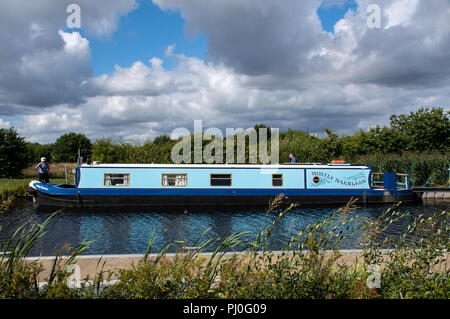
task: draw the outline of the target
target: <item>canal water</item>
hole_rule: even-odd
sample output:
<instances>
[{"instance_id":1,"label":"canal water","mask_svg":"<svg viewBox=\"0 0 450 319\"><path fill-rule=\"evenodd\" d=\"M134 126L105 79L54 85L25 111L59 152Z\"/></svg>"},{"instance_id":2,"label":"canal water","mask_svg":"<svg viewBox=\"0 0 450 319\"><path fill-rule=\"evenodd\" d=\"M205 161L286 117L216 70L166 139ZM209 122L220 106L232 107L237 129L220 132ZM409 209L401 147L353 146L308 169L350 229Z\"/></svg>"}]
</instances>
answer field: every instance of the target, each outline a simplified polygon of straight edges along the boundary
<instances>
[{"instance_id":1,"label":"canal water","mask_svg":"<svg viewBox=\"0 0 450 319\"><path fill-rule=\"evenodd\" d=\"M102 210L96 209L67 209L58 213L46 229L46 233L32 249L30 256L53 256L65 243L73 247L84 241L93 241L83 254L142 254L146 252L149 240L153 232L155 236L152 252L156 252L167 244L174 241L184 241L187 246L195 245L195 241L204 231L208 230L203 239L223 238L239 232L247 232L241 236L247 243L253 241L260 230L271 225L278 215L280 211L267 213L264 208L252 209L195 209L187 210L165 209L154 210L150 209L110 208ZM323 220L339 207L303 207L299 206L289 211L277 222L272 231L269 248L273 250L281 250L302 228ZM45 220L52 211L35 211L29 201L22 201L10 210L0 214L0 242L6 242L17 228L27 223L39 223ZM380 239L397 236L403 232L411 221L420 214L427 216L450 209L450 203L425 203L409 205L400 205L394 211L407 212L408 216L389 226ZM374 219L387 209L391 206L380 206L358 207L352 214ZM343 249L356 249L361 248L356 237L348 241ZM174 252L182 244L175 244L169 247L168 252ZM204 248L205 252L214 250L216 243ZM234 250L245 248L245 243L236 246Z\"/></svg>"}]
</instances>

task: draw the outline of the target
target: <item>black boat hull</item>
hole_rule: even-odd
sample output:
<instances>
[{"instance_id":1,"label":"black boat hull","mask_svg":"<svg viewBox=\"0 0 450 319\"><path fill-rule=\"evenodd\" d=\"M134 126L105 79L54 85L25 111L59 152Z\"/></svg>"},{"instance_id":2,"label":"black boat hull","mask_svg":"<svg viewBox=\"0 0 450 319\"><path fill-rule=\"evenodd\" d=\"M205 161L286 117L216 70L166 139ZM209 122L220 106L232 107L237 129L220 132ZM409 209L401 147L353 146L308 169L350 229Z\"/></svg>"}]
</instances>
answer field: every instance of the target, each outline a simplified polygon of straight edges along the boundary
<instances>
[{"instance_id":1,"label":"black boat hull","mask_svg":"<svg viewBox=\"0 0 450 319\"><path fill-rule=\"evenodd\" d=\"M35 207L49 206L54 207L180 207L203 206L266 206L277 196L216 196L195 196L191 195L187 196L178 195L158 196L135 196L131 195L125 196L118 195L110 196L101 195L95 196L86 195L82 196L53 195L45 194L30 188L29 193L33 198L33 202ZM284 196L282 203L285 204L297 203L301 205L340 204L345 204L352 199L358 199L358 204L380 204L402 202L412 202L416 200L412 193L400 194L385 194L378 196L324 195Z\"/></svg>"}]
</instances>

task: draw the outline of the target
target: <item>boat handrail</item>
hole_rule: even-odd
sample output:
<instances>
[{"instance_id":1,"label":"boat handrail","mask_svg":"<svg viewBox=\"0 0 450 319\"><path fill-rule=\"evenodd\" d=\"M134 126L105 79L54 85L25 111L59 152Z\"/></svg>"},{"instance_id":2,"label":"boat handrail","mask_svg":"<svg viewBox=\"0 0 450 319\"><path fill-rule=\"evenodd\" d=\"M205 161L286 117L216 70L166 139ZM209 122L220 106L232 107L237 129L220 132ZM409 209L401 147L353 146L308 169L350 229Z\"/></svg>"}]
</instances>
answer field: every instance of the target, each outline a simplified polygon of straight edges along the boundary
<instances>
[{"instance_id":1,"label":"boat handrail","mask_svg":"<svg viewBox=\"0 0 450 319\"><path fill-rule=\"evenodd\" d=\"M396 177L403 177L404 179L405 180L401 182L397 182L396 185L404 188L405 189L409 189L408 180L410 176L410 174L400 173L396 173ZM373 180L372 178L372 185L376 187L384 184L384 181L382 180ZM374 172L372 172L372 175L380 176L384 176L384 173Z\"/></svg>"}]
</instances>

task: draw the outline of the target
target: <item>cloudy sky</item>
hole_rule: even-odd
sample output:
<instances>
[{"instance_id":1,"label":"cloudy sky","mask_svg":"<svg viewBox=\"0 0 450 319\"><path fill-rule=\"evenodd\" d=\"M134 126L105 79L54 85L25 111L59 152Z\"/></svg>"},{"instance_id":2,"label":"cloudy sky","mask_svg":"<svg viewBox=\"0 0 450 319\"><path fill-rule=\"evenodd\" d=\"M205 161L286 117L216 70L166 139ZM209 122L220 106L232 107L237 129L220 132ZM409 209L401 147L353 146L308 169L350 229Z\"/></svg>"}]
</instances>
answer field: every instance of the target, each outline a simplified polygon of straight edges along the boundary
<instances>
[{"instance_id":1,"label":"cloudy sky","mask_svg":"<svg viewBox=\"0 0 450 319\"><path fill-rule=\"evenodd\" d=\"M194 120L203 120L203 128L249 128L260 122L285 130L290 127L320 134L325 127L341 133L349 133L378 124L387 125L391 114L408 113L422 106L437 106L448 108L450 99L450 0L116 0L0 0L0 127L7 128L13 126L29 141L47 143L68 132L83 133L93 140L104 137L121 137L127 140L142 141L160 134L170 134L176 127L185 127L192 131ZM80 8L80 28L70 28L66 19L73 17L66 7L75 2ZM377 16L372 5L380 9L380 24L374 27Z\"/></svg>"}]
</instances>

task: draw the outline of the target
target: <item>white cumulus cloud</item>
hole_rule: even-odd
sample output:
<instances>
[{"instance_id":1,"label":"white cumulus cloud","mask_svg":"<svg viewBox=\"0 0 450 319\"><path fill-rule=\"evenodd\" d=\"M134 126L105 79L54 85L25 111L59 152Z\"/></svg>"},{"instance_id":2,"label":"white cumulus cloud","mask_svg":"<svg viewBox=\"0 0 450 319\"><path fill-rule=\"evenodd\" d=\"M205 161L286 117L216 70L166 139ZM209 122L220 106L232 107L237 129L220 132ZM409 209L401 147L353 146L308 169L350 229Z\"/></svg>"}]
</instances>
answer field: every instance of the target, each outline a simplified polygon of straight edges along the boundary
<instances>
[{"instance_id":1,"label":"white cumulus cloud","mask_svg":"<svg viewBox=\"0 0 450 319\"><path fill-rule=\"evenodd\" d=\"M320 134L326 127L346 134L378 124L388 124L390 114L414 111L422 106L447 106L450 99L450 3L446 0L355 0L359 8L354 12L349 11L336 25L334 34L323 31L316 11L321 5L342 6L341 0L323 2L319 0L300 1L292 0L281 1L269 0L253 1L223 0L153 0L163 11L178 10L185 21L184 30L190 36L204 35L208 48L204 60L183 54L175 42L168 46L162 57L152 56L127 66L117 65L112 73L94 77L90 64L91 57L89 36L106 36L118 27L118 18L136 7L133 1L115 0L107 8L100 2L83 2L80 7L92 6L87 23L88 35L63 31L59 24L52 20L53 9L43 4L35 13L38 17L32 22L23 22L31 15L14 11L21 23L13 35L24 37L24 46L17 45L8 32L0 31L0 42L9 44L0 53L0 115L22 114L23 121L4 123L15 125L23 135L32 140L50 142L68 131L82 132L93 139L108 136L142 140L170 132L177 127L193 128L193 120L203 120L204 128L249 127L262 122L272 127L306 129L312 134ZM366 7L374 2L381 7L382 29L369 29L366 22ZM6 14L0 13L8 22L0 21L0 26L17 25ZM171 58L174 67L164 68L163 58ZM94 20L94 16L101 16L108 21Z\"/></svg>"}]
</instances>

